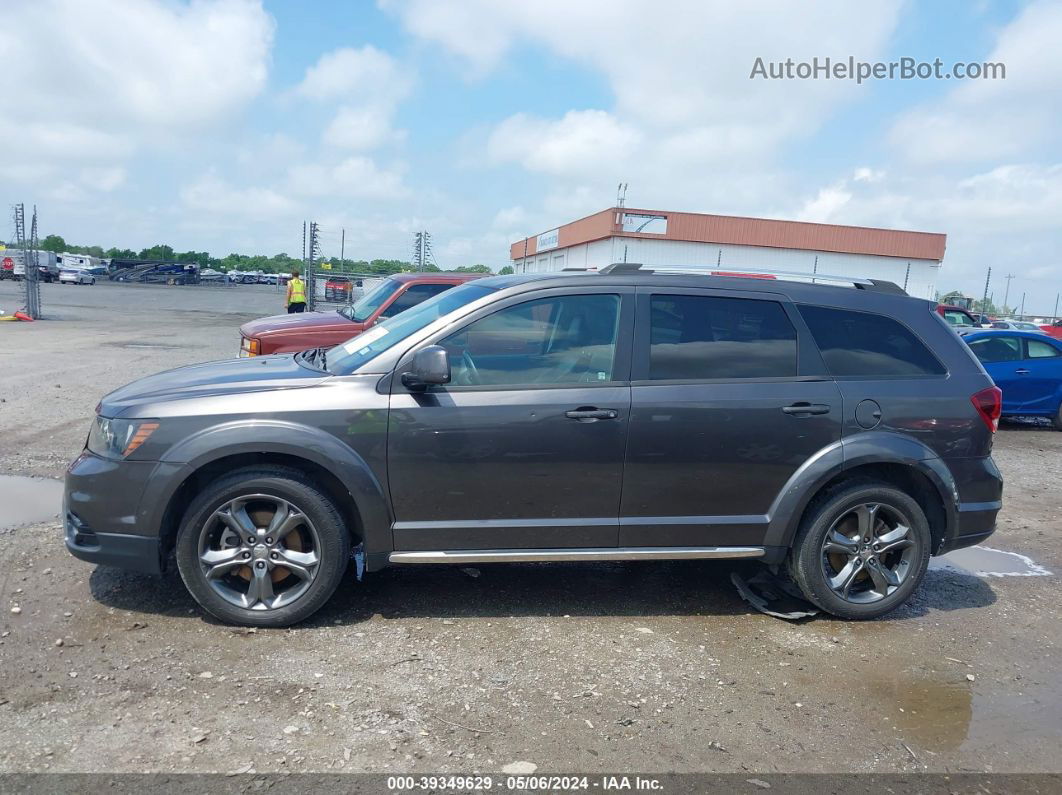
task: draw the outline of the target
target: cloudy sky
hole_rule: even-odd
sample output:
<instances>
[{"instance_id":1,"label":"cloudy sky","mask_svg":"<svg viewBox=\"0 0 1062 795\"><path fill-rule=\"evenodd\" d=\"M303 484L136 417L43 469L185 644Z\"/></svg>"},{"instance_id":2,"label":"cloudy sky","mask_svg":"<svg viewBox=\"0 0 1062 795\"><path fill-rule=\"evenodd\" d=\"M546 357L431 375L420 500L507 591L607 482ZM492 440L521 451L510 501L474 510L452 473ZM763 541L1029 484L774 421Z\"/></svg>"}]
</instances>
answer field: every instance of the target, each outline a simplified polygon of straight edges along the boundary
<instances>
[{"instance_id":1,"label":"cloudy sky","mask_svg":"<svg viewBox=\"0 0 1062 795\"><path fill-rule=\"evenodd\" d=\"M440 265L506 264L509 242L612 205L617 181L627 181L629 206L824 221L947 232L948 248L940 288L959 287L980 296L986 267L993 266L993 293L1001 300L1006 272L1014 275L1010 299L1026 291L1029 311L1049 311L1062 284L1062 2L750 2L595 0L395 0L298 3L293 0L0 0L0 201L38 203L43 231L77 242L138 248L158 242L223 254L299 252L304 217L322 223L326 254L338 255L340 228L347 229L347 257L408 259L413 230L430 229ZM755 58L808 60L816 56L873 62L900 59L1004 62L1006 80L768 81L749 77Z\"/></svg>"}]
</instances>

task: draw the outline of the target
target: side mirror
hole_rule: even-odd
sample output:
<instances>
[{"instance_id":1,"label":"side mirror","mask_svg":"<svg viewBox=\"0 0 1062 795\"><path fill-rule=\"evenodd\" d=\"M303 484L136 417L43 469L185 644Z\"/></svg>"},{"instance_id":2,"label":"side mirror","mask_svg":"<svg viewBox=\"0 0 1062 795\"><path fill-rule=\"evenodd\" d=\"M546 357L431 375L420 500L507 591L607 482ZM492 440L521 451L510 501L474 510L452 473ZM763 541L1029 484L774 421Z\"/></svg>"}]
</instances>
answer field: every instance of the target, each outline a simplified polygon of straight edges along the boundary
<instances>
[{"instance_id":1,"label":"side mirror","mask_svg":"<svg viewBox=\"0 0 1062 795\"><path fill-rule=\"evenodd\" d=\"M448 356L444 348L433 344L418 351L414 355L410 371L402 374L401 378L404 385L412 391L423 391L433 385L440 385L450 383L451 373Z\"/></svg>"}]
</instances>

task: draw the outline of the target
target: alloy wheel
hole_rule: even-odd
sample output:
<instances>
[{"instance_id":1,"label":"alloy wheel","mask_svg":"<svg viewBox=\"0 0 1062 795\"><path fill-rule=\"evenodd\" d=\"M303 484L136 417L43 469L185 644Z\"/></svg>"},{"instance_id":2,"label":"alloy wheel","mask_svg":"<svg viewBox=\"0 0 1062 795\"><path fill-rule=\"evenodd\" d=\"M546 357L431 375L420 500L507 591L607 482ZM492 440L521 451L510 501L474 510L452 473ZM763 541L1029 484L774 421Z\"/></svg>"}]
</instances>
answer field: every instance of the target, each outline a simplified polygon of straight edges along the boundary
<instances>
[{"instance_id":1,"label":"alloy wheel","mask_svg":"<svg viewBox=\"0 0 1062 795\"><path fill-rule=\"evenodd\" d=\"M880 601L896 591L913 571L917 560L917 542L909 522L896 508L880 503L864 503L848 509L832 523L823 540L821 552L822 564L828 585L837 596L851 603L864 604Z\"/></svg>"},{"instance_id":2,"label":"alloy wheel","mask_svg":"<svg viewBox=\"0 0 1062 795\"><path fill-rule=\"evenodd\" d=\"M292 502L273 495L253 494L238 497L223 504L208 517L200 532L198 554L202 574L212 589L228 602L238 607L259 611L272 610L290 605L306 593L317 575L320 563L321 541L310 517Z\"/></svg>"}]
</instances>

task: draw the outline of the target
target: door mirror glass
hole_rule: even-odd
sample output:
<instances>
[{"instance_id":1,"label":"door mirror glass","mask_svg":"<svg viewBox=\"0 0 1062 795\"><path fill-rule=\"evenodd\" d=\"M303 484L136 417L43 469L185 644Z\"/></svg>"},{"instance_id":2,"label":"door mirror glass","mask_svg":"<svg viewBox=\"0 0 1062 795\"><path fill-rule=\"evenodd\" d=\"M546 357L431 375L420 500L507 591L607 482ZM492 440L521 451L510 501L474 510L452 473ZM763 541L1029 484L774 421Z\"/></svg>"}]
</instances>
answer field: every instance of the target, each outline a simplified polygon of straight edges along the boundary
<instances>
[{"instance_id":1,"label":"door mirror glass","mask_svg":"<svg viewBox=\"0 0 1062 795\"><path fill-rule=\"evenodd\" d=\"M414 355L410 371L402 374L402 381L405 386L412 390L422 391L433 385L442 385L450 382L451 374L448 357L445 349L437 345L432 345L417 351Z\"/></svg>"}]
</instances>

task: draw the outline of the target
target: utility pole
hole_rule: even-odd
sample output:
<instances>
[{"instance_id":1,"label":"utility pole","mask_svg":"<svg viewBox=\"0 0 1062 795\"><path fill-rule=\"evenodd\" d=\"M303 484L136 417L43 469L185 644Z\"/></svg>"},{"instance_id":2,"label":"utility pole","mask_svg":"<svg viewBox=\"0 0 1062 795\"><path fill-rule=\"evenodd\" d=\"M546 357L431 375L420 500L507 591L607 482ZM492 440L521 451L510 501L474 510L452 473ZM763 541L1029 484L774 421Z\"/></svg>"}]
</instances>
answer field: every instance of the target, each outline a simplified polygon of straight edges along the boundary
<instances>
[{"instance_id":1,"label":"utility pole","mask_svg":"<svg viewBox=\"0 0 1062 795\"><path fill-rule=\"evenodd\" d=\"M1010 281L1015 277L1011 274L1007 274L1005 278L1007 282L1003 304L1004 306L1004 310L1009 310L1008 302Z\"/></svg>"},{"instance_id":2,"label":"utility pole","mask_svg":"<svg viewBox=\"0 0 1062 795\"><path fill-rule=\"evenodd\" d=\"M991 267L989 267L987 271L985 286L981 306L981 314L983 315L987 314L987 307L988 293L991 275Z\"/></svg>"},{"instance_id":3,"label":"utility pole","mask_svg":"<svg viewBox=\"0 0 1062 795\"><path fill-rule=\"evenodd\" d=\"M310 222L307 243L306 281L307 293L307 310L314 311L316 302L315 264L320 255L319 228L317 222Z\"/></svg>"},{"instance_id":4,"label":"utility pole","mask_svg":"<svg viewBox=\"0 0 1062 795\"><path fill-rule=\"evenodd\" d=\"M1022 294L1021 305L1019 313L1019 318L1024 318L1024 307L1026 294L1024 291Z\"/></svg>"},{"instance_id":5,"label":"utility pole","mask_svg":"<svg viewBox=\"0 0 1062 795\"><path fill-rule=\"evenodd\" d=\"M1058 309L1060 293L1056 293L1056 299L1055 303L1054 312L1052 316L1053 321L1058 319Z\"/></svg>"},{"instance_id":6,"label":"utility pole","mask_svg":"<svg viewBox=\"0 0 1062 795\"><path fill-rule=\"evenodd\" d=\"M414 239L412 259L412 264L417 271L423 271L429 265L435 265L431 244L431 236L429 232L425 231L419 231L414 234Z\"/></svg>"},{"instance_id":7,"label":"utility pole","mask_svg":"<svg viewBox=\"0 0 1062 795\"><path fill-rule=\"evenodd\" d=\"M628 185L625 183L619 183L617 187L617 207L621 209L625 207L625 198Z\"/></svg>"},{"instance_id":8,"label":"utility pole","mask_svg":"<svg viewBox=\"0 0 1062 795\"><path fill-rule=\"evenodd\" d=\"M344 270L345 256L345 227L341 231L341 253L340 270Z\"/></svg>"}]
</instances>

